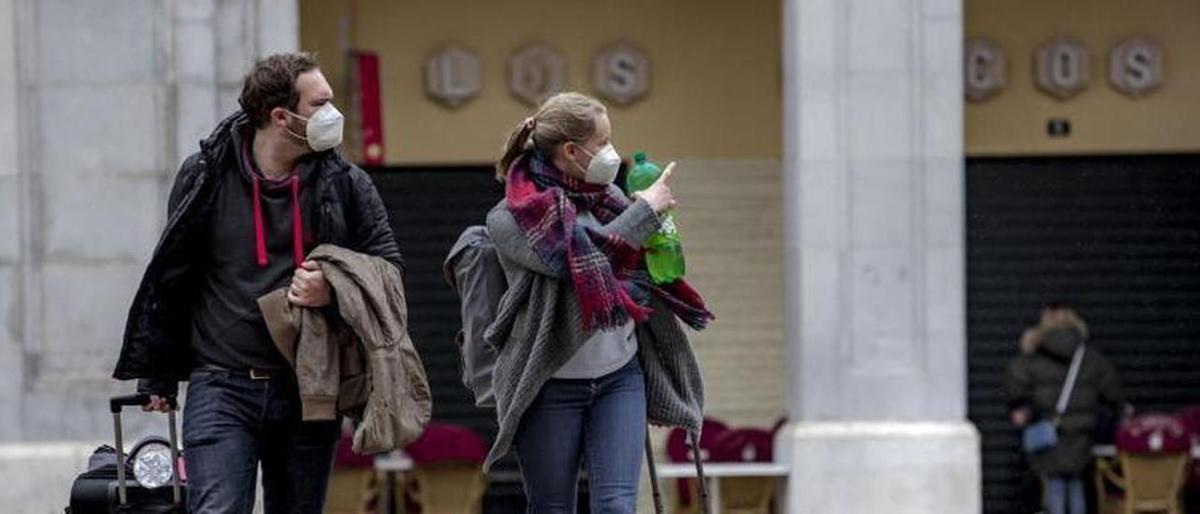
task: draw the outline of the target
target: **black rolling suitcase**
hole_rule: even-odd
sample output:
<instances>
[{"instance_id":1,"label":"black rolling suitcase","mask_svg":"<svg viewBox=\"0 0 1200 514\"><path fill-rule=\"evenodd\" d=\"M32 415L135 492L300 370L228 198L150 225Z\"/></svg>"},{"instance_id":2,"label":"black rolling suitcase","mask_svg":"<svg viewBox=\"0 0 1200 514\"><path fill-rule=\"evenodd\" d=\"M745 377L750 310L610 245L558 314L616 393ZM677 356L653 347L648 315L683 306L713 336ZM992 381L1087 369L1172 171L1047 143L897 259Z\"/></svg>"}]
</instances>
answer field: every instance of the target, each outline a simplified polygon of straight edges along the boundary
<instances>
[{"instance_id":1,"label":"black rolling suitcase","mask_svg":"<svg viewBox=\"0 0 1200 514\"><path fill-rule=\"evenodd\" d=\"M125 407L138 407L149 403L149 394L137 394L115 397L110 400L110 410L113 414L115 447L103 446L95 451L89 461L88 469L77 477L72 487L67 514L186 514L186 486L180 482L180 457L176 416L176 403L174 398L169 399L171 410L167 413L169 425L169 439L150 437L138 442L126 456L125 452L121 412Z\"/></svg>"}]
</instances>

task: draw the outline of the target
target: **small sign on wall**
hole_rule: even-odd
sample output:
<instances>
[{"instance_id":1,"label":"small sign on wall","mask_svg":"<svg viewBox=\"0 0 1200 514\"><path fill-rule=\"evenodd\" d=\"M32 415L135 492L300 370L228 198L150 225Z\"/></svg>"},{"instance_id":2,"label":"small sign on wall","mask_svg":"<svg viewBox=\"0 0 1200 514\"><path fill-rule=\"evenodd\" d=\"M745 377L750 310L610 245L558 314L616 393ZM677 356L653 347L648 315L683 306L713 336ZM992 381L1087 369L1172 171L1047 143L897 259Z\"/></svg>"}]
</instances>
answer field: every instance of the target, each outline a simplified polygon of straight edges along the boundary
<instances>
[{"instance_id":1,"label":"small sign on wall","mask_svg":"<svg viewBox=\"0 0 1200 514\"><path fill-rule=\"evenodd\" d=\"M1062 118L1052 118L1047 123L1047 136L1054 138L1065 138L1070 136L1071 130L1071 124L1070 120Z\"/></svg>"},{"instance_id":2,"label":"small sign on wall","mask_svg":"<svg viewBox=\"0 0 1200 514\"><path fill-rule=\"evenodd\" d=\"M427 59L425 70L425 84L427 96L452 108L460 107L479 95L482 90L483 82L482 62L477 54L463 47L452 45L437 51Z\"/></svg>"},{"instance_id":3,"label":"small sign on wall","mask_svg":"<svg viewBox=\"0 0 1200 514\"><path fill-rule=\"evenodd\" d=\"M565 59L553 48L546 44L536 43L523 47L514 53L509 62L509 86L513 95L528 105L536 107L548 97L564 90L566 82L567 64Z\"/></svg>"},{"instance_id":4,"label":"small sign on wall","mask_svg":"<svg viewBox=\"0 0 1200 514\"><path fill-rule=\"evenodd\" d=\"M1036 51L1036 81L1038 88L1060 100L1068 100L1087 89L1090 76L1090 54L1080 41L1068 37L1058 37L1044 44Z\"/></svg>"},{"instance_id":5,"label":"small sign on wall","mask_svg":"<svg viewBox=\"0 0 1200 514\"><path fill-rule=\"evenodd\" d=\"M628 42L620 42L606 48L597 54L593 64L593 87L600 96L617 105L626 106L641 100L649 91L651 75L651 64L648 56L639 48Z\"/></svg>"},{"instance_id":6,"label":"small sign on wall","mask_svg":"<svg viewBox=\"0 0 1200 514\"><path fill-rule=\"evenodd\" d=\"M1114 47L1110 56L1110 69L1109 80L1115 90L1132 97L1141 97L1153 91L1163 84L1164 61L1162 47L1155 41L1147 37L1137 36L1126 39Z\"/></svg>"},{"instance_id":7,"label":"small sign on wall","mask_svg":"<svg viewBox=\"0 0 1200 514\"><path fill-rule=\"evenodd\" d=\"M965 81L964 88L967 100L974 102L980 102L997 95L1007 84L1007 59L1003 50L994 42L985 38L974 38L966 41L964 63Z\"/></svg>"}]
</instances>

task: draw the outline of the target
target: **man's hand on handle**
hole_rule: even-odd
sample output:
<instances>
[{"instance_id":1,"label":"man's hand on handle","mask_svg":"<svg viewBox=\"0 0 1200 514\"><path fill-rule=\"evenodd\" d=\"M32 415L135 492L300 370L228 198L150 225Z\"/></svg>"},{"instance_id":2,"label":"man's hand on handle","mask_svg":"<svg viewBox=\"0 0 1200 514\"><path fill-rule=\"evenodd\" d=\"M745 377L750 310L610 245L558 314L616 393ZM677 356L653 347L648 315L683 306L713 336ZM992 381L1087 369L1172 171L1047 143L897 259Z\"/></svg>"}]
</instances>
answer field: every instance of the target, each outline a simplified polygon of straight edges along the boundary
<instances>
[{"instance_id":1,"label":"man's hand on handle","mask_svg":"<svg viewBox=\"0 0 1200 514\"><path fill-rule=\"evenodd\" d=\"M164 413L171 410L170 404L166 397L152 394L148 403L142 406L142 410L146 412L160 412Z\"/></svg>"}]
</instances>

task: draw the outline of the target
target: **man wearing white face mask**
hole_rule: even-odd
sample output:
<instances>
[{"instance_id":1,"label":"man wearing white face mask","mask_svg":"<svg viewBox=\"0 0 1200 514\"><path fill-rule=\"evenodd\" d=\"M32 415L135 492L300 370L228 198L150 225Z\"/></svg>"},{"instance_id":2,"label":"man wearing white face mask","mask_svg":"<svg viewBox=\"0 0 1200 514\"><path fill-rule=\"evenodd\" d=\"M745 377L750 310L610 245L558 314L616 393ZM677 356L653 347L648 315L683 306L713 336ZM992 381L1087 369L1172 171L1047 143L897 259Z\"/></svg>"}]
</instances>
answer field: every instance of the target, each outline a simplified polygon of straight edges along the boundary
<instances>
[{"instance_id":1,"label":"man wearing white face mask","mask_svg":"<svg viewBox=\"0 0 1200 514\"><path fill-rule=\"evenodd\" d=\"M139 378L139 391L151 394L146 410L164 410L179 381L190 381L182 432L189 482L189 513L245 513L253 507L257 467L262 466L265 507L268 513L321 513L333 454L341 430L337 421L302 421L296 374L274 344L255 300L273 290L288 287L287 298L293 305L318 309L331 305L331 289L319 266L304 257L317 245L330 243L352 251L386 259L402 270L402 260L379 195L365 172L342 159L335 150L342 140L343 118L334 106L332 90L313 58L306 53L276 54L257 63L244 80L239 111L225 119L182 165L168 199L168 221L131 308L124 343L114 376L119 379Z\"/></svg>"}]
</instances>

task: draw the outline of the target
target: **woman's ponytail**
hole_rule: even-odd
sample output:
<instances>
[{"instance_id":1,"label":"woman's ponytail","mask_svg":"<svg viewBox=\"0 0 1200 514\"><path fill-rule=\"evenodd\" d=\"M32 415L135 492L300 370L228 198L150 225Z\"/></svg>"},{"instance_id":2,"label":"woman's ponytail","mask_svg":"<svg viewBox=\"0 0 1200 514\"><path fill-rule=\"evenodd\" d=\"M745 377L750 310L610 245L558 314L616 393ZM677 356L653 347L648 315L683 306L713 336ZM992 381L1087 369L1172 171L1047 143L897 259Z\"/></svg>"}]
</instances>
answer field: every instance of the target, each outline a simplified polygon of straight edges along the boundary
<instances>
[{"instance_id":1,"label":"woman's ponytail","mask_svg":"<svg viewBox=\"0 0 1200 514\"><path fill-rule=\"evenodd\" d=\"M533 116L525 120L512 131L505 145L505 150L503 155L496 166L496 177L498 181L503 182L506 180L508 169L517 158L531 146L530 137L536 127L536 120Z\"/></svg>"}]
</instances>

